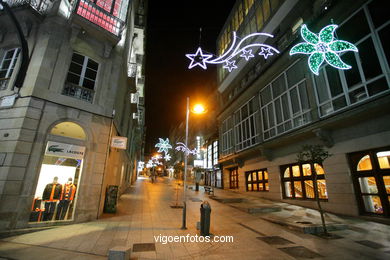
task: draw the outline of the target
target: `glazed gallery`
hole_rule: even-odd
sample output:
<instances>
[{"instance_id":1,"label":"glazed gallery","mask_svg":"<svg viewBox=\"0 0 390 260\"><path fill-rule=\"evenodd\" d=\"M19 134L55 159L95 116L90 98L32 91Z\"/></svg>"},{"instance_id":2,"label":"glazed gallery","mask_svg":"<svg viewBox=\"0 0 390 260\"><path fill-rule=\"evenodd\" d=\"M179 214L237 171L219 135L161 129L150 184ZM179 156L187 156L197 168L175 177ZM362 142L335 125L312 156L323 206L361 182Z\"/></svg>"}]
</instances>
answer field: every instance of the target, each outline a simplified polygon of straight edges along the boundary
<instances>
[{"instance_id":1,"label":"glazed gallery","mask_svg":"<svg viewBox=\"0 0 390 260\"><path fill-rule=\"evenodd\" d=\"M76 206L79 180L80 181L82 165L85 152L85 147L68 143L53 141L48 141L45 149L38 180L31 208L29 222L33 223L42 222L49 222L69 220L73 220L74 210ZM80 133L81 128L77 125L69 122L59 124L53 128L51 135L64 135L64 133L73 133L72 136L66 136L73 138L82 139L84 135L74 135L75 132Z\"/></svg>"}]
</instances>

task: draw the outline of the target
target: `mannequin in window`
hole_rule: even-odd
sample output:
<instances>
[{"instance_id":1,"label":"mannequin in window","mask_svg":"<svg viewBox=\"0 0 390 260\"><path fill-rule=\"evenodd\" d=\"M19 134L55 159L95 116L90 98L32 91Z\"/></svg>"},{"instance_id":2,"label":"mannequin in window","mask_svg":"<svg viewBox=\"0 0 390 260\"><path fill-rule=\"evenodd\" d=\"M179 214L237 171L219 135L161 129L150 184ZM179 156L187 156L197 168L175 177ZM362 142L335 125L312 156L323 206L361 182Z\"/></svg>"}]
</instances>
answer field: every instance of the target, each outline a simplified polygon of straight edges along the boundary
<instances>
[{"instance_id":1,"label":"mannequin in window","mask_svg":"<svg viewBox=\"0 0 390 260\"><path fill-rule=\"evenodd\" d=\"M62 185L62 190L59 203L57 209L56 216L55 220L63 220L65 217L70 204L71 204L74 198L76 190L76 186L73 183L73 182L72 178L68 178L68 180L66 184Z\"/></svg>"},{"instance_id":2,"label":"mannequin in window","mask_svg":"<svg viewBox=\"0 0 390 260\"><path fill-rule=\"evenodd\" d=\"M42 221L47 221L52 220L56 206L57 202L60 198L61 193L62 189L62 185L58 183L58 177L54 177L52 183L47 184L44 190L42 197L42 199L45 203L45 212L44 210Z\"/></svg>"}]
</instances>

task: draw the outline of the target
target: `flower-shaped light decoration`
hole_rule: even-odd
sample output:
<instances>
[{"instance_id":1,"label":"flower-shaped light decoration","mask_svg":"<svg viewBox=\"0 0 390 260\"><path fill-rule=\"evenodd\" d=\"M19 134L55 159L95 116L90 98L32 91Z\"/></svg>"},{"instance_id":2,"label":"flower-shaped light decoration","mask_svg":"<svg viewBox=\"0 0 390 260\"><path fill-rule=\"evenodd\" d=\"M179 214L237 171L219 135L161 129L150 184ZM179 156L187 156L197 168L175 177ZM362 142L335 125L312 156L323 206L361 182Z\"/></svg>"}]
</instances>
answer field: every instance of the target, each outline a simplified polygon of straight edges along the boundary
<instances>
[{"instance_id":1,"label":"flower-shaped light decoration","mask_svg":"<svg viewBox=\"0 0 390 260\"><path fill-rule=\"evenodd\" d=\"M166 154L169 152L167 151L173 147L169 144L169 140L167 137L166 140L165 140L161 138L159 138L159 143L156 144L155 147L159 148L158 153L163 152Z\"/></svg>"},{"instance_id":2,"label":"flower-shaped light decoration","mask_svg":"<svg viewBox=\"0 0 390 260\"><path fill-rule=\"evenodd\" d=\"M340 57L339 54L343 52L350 51L359 52L356 46L346 41L340 40L335 39L334 33L338 25L331 24L325 27L320 31L318 35L312 32L308 29L306 25L302 25L301 30L301 35L305 42L300 43L292 47L290 51L290 55L299 54L306 54L310 55L308 60L308 64L310 69L314 74L318 75L320 66L325 61L330 65L338 69L349 69L353 67L343 62Z\"/></svg>"},{"instance_id":3,"label":"flower-shaped light decoration","mask_svg":"<svg viewBox=\"0 0 390 260\"><path fill-rule=\"evenodd\" d=\"M171 160L171 156L168 154L167 153L164 157L165 162L166 161L170 161Z\"/></svg>"}]
</instances>

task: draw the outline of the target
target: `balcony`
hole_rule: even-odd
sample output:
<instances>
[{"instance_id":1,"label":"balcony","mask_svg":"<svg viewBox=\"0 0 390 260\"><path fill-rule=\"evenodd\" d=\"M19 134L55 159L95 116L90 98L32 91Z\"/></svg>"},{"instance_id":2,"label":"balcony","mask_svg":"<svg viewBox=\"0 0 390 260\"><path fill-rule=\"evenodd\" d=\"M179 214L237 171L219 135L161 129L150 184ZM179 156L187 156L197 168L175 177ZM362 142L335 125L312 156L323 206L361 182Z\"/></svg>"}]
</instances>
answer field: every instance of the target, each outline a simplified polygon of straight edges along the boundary
<instances>
[{"instance_id":1,"label":"balcony","mask_svg":"<svg viewBox=\"0 0 390 260\"><path fill-rule=\"evenodd\" d=\"M42 15L47 14L50 9L52 5L53 0L6 0L4 2L9 3L7 4L11 7L14 7L29 6Z\"/></svg>"},{"instance_id":2,"label":"balcony","mask_svg":"<svg viewBox=\"0 0 390 260\"><path fill-rule=\"evenodd\" d=\"M92 103L94 94L94 90L93 90L76 85L66 82L62 94L68 96L76 98L82 100Z\"/></svg>"},{"instance_id":3,"label":"balcony","mask_svg":"<svg viewBox=\"0 0 390 260\"><path fill-rule=\"evenodd\" d=\"M81 17L114 35L119 37L124 27L125 23L124 21L126 16L122 14L126 14L128 1L110 0L77 0L75 8L75 13Z\"/></svg>"}]
</instances>

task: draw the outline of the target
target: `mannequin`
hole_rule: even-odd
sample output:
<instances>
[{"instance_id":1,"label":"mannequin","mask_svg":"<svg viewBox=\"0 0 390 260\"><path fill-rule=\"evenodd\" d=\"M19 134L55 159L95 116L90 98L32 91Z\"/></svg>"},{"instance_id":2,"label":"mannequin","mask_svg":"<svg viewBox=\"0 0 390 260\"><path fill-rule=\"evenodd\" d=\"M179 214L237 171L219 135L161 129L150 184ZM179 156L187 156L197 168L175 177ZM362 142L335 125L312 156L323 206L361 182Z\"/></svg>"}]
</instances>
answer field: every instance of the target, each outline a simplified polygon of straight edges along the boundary
<instances>
[{"instance_id":1,"label":"mannequin","mask_svg":"<svg viewBox=\"0 0 390 260\"><path fill-rule=\"evenodd\" d=\"M65 217L70 204L71 204L74 198L76 190L76 186L73 184L73 180L72 178L68 178L68 180L66 184L62 185L62 192L61 190L60 200L57 209L56 216L55 220L63 220Z\"/></svg>"},{"instance_id":2,"label":"mannequin","mask_svg":"<svg viewBox=\"0 0 390 260\"><path fill-rule=\"evenodd\" d=\"M52 220L57 202L60 198L61 193L62 189L62 185L58 183L58 177L54 177L52 183L47 184L45 188L42 196L42 200L45 201L45 212L44 210L42 221L47 221Z\"/></svg>"}]
</instances>

